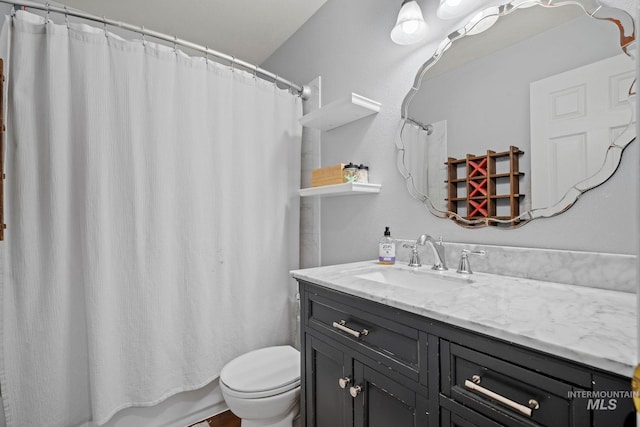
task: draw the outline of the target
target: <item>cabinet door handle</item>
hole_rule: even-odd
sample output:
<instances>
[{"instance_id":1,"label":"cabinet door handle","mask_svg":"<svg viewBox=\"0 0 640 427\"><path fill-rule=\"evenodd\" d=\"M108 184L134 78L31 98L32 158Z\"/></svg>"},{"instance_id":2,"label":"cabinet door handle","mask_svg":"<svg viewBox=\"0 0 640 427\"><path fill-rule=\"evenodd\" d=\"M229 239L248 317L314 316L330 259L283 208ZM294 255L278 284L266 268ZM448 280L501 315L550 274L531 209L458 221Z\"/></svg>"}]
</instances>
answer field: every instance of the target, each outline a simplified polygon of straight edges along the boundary
<instances>
[{"instance_id":1,"label":"cabinet door handle","mask_svg":"<svg viewBox=\"0 0 640 427\"><path fill-rule=\"evenodd\" d=\"M343 389L345 389L351 382L351 378L347 376L348 377L343 377L338 380L339 387Z\"/></svg>"},{"instance_id":2,"label":"cabinet door handle","mask_svg":"<svg viewBox=\"0 0 640 427\"><path fill-rule=\"evenodd\" d=\"M532 415L532 408L518 403L492 391L481 386L474 382L469 380L465 380L465 387L478 392L499 402L517 411L526 416L531 417ZM539 409L539 405L537 401L531 399L528 404L532 405L535 409Z\"/></svg>"},{"instance_id":3,"label":"cabinet door handle","mask_svg":"<svg viewBox=\"0 0 640 427\"><path fill-rule=\"evenodd\" d=\"M357 331L350 328L346 326L346 322L345 320L341 320L338 322L333 321L332 326L357 338L368 335L369 331L366 329L361 330L363 331Z\"/></svg>"},{"instance_id":4,"label":"cabinet door handle","mask_svg":"<svg viewBox=\"0 0 640 427\"><path fill-rule=\"evenodd\" d=\"M350 395L354 398L358 396L361 392L362 391L362 387L359 385L354 386L350 387Z\"/></svg>"}]
</instances>

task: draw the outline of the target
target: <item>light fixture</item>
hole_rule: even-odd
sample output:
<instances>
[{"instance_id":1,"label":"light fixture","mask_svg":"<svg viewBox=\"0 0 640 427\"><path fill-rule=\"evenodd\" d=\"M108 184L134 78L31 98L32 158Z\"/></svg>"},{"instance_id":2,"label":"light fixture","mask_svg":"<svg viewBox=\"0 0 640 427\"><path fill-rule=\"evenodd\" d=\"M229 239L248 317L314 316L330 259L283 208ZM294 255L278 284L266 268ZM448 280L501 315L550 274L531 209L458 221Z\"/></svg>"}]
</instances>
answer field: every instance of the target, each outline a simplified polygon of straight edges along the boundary
<instances>
[{"instance_id":1,"label":"light fixture","mask_svg":"<svg viewBox=\"0 0 640 427\"><path fill-rule=\"evenodd\" d=\"M469 12L471 8L478 5L477 3L469 0L440 0L440 4L436 12L437 16L442 19L450 19L457 18Z\"/></svg>"},{"instance_id":2,"label":"light fixture","mask_svg":"<svg viewBox=\"0 0 640 427\"><path fill-rule=\"evenodd\" d=\"M397 44L406 45L414 44L421 41L425 38L427 31L427 26L422 14L420 7L415 0L403 0L401 8L395 25L391 32L391 40Z\"/></svg>"}]
</instances>

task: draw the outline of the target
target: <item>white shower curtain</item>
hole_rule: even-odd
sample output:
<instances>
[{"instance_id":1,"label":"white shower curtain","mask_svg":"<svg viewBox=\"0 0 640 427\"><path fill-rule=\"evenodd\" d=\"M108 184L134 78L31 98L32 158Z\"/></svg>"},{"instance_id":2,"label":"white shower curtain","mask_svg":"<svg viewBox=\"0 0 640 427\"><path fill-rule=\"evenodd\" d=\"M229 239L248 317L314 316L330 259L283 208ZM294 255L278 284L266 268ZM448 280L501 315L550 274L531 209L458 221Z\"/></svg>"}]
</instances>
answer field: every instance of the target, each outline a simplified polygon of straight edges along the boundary
<instances>
[{"instance_id":1,"label":"white shower curtain","mask_svg":"<svg viewBox=\"0 0 640 427\"><path fill-rule=\"evenodd\" d=\"M0 292L2 307L0 381L8 426L74 426L89 420L102 425L119 409L137 405L153 405L180 391L199 388L217 377L224 363L248 349L290 342L290 301L294 286L287 272L297 266L299 203L295 188L299 185L301 129L297 122L302 100L252 75L147 42L124 40L97 27L45 24L34 15L19 11L15 19L8 18L2 34L2 54L8 62L8 95L6 235L3 280Z\"/></svg>"},{"instance_id":2,"label":"white shower curtain","mask_svg":"<svg viewBox=\"0 0 640 427\"><path fill-rule=\"evenodd\" d=\"M414 184L421 194L428 195L431 203L437 209L447 211L446 199L448 195L447 182L448 177L447 160L447 124L446 120L431 123L431 131L429 132L422 127L412 123L408 123L404 126L402 137L406 151L406 166L412 175Z\"/></svg>"}]
</instances>

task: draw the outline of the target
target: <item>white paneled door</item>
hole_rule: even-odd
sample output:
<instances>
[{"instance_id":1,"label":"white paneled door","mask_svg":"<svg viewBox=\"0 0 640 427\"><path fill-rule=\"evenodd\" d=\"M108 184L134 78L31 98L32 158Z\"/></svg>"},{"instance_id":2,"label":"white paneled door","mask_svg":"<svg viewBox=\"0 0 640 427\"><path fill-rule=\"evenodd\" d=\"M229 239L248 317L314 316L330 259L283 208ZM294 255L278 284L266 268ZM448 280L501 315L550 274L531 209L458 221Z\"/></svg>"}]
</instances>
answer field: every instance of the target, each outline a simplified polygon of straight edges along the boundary
<instances>
[{"instance_id":1,"label":"white paneled door","mask_svg":"<svg viewBox=\"0 0 640 427\"><path fill-rule=\"evenodd\" d=\"M629 91L635 77L634 62L627 56L622 54L537 81L530 84L531 151L531 196L532 208L543 208L556 204L572 186L596 173L604 165L607 148L624 129L629 126L634 116L629 104Z\"/></svg>"}]
</instances>

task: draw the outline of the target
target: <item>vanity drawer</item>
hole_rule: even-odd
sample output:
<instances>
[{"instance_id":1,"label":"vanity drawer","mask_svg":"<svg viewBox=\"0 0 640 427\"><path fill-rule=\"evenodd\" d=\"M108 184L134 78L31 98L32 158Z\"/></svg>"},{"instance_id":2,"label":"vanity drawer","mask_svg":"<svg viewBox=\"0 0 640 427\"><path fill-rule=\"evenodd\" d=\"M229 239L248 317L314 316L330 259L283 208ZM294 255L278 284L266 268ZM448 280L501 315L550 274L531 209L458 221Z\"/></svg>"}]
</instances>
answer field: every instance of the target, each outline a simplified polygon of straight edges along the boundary
<instances>
[{"instance_id":1,"label":"vanity drawer","mask_svg":"<svg viewBox=\"0 0 640 427\"><path fill-rule=\"evenodd\" d=\"M308 291L306 298L306 324L308 328L327 334L357 351L373 358L378 362L399 372L418 382L420 365L419 338L418 330L385 317L386 313L376 312L375 304L353 298L341 298L341 302L337 302L327 295Z\"/></svg>"},{"instance_id":2,"label":"vanity drawer","mask_svg":"<svg viewBox=\"0 0 640 427\"><path fill-rule=\"evenodd\" d=\"M506 425L538 425L558 427L590 425L590 416L584 405L577 405L569 392L581 390L575 386L541 374L506 361L455 344L449 343L449 360L451 371L445 391L452 399L465 405L486 416Z\"/></svg>"}]
</instances>

